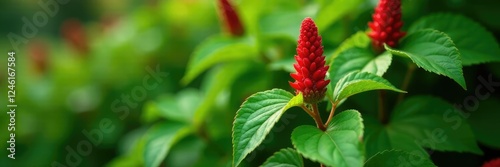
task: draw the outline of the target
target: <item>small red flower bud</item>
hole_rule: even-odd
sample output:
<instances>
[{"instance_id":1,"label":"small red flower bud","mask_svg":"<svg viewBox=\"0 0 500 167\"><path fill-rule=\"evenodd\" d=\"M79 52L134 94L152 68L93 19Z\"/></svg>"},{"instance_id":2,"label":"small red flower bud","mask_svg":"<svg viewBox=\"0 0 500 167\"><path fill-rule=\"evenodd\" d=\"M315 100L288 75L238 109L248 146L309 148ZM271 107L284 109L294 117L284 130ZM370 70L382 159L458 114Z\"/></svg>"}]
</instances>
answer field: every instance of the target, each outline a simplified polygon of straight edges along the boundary
<instances>
[{"instance_id":1,"label":"small red flower bud","mask_svg":"<svg viewBox=\"0 0 500 167\"><path fill-rule=\"evenodd\" d=\"M322 38L319 34L316 26L312 19L308 17L309 18L304 19L301 25L297 49L296 48L297 54L295 57L296 62L294 65L296 72L289 75L296 81L288 83L295 89L296 94L302 93L306 103L315 103L322 99L325 96L326 88L330 81L324 79L329 67L330 66L325 66L325 58L323 54Z\"/></svg>"},{"instance_id":2,"label":"small red flower bud","mask_svg":"<svg viewBox=\"0 0 500 167\"><path fill-rule=\"evenodd\" d=\"M385 43L392 47L396 47L398 43L399 39L400 39L407 33L400 31L400 30L404 23L401 20L401 4L400 0L380 0L378 5L375 10L375 13L372 15L373 21L368 23L368 25L372 30L367 34L372 40L372 45L375 51L380 52L384 50L383 44Z\"/></svg>"},{"instance_id":3,"label":"small red flower bud","mask_svg":"<svg viewBox=\"0 0 500 167\"><path fill-rule=\"evenodd\" d=\"M106 15L102 17L101 16L100 23L99 27L102 32L100 33L105 33L103 34L110 33L117 26L120 20L119 16L113 15Z\"/></svg>"},{"instance_id":4,"label":"small red flower bud","mask_svg":"<svg viewBox=\"0 0 500 167\"><path fill-rule=\"evenodd\" d=\"M48 48L44 42L40 40L35 40L31 42L30 42L28 46L29 53L33 69L38 74L42 74L46 72L47 71L48 61Z\"/></svg>"},{"instance_id":5,"label":"small red flower bud","mask_svg":"<svg viewBox=\"0 0 500 167\"><path fill-rule=\"evenodd\" d=\"M244 32L243 27L237 14L234 8L228 0L218 0L218 5L220 12L219 11L219 16L222 20L223 23L226 29L231 35L235 36L239 36L243 35Z\"/></svg>"},{"instance_id":6,"label":"small red flower bud","mask_svg":"<svg viewBox=\"0 0 500 167\"><path fill-rule=\"evenodd\" d=\"M69 20L68 20L63 23L61 31L64 38L75 50L82 54L84 54L88 53L89 49L89 47L84 27L81 23L80 21L72 19L71 19Z\"/></svg>"},{"instance_id":7,"label":"small red flower bud","mask_svg":"<svg viewBox=\"0 0 500 167\"><path fill-rule=\"evenodd\" d=\"M491 160L483 164L482 167L500 167L500 158L496 158L496 159Z\"/></svg>"}]
</instances>

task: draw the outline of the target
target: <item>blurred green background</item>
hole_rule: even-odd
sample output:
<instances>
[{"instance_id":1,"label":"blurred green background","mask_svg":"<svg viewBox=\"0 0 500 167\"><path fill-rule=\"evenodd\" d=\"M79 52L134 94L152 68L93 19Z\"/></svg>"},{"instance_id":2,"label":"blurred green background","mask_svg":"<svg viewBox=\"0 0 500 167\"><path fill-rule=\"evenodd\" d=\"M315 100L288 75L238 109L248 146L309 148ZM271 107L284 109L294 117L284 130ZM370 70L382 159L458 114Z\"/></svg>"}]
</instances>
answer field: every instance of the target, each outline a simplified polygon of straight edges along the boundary
<instances>
[{"instance_id":1,"label":"blurred green background","mask_svg":"<svg viewBox=\"0 0 500 167\"><path fill-rule=\"evenodd\" d=\"M215 0L128 0L69 0L67 4L60 5L54 16L46 15L46 25L36 26L32 37L24 37L19 44L11 43L10 32L22 36L26 23L23 18L32 22L34 16L44 10L39 4L50 0L0 1L0 37L1 70L6 69L8 51L16 51L16 105L16 160L8 159L6 149L0 155L0 166L57 166L57 162L68 167L67 159L70 152L84 146L81 141L92 141L84 132L95 132L103 135L92 136L100 142L91 145L91 152L82 157L77 166L143 166L143 136L154 123L173 120L203 108L209 113L203 119L201 131L188 136L171 149L162 166L229 166L231 161L231 128L234 114L245 98L256 92L276 87L291 90L287 82L292 79L288 76L295 49L300 21L307 16L314 17L330 0L232 0L243 18L246 33L245 38L257 45L257 56L231 65L216 63L187 84L181 83L195 48L208 38L215 36L227 36L221 25ZM403 21L410 23L427 14L438 12L450 12L462 14L481 24L500 40L500 0L403 0ZM500 81L500 63L490 63L463 68L469 91L463 91L449 79L418 70L407 95L430 94L441 97L452 103L461 103L466 96L474 93L474 87L480 83L476 77L493 75L494 81ZM365 30L377 0L359 0L355 7L323 27L322 33L326 54L332 53L341 42L356 32ZM250 155L246 165L255 166L262 164L268 156L281 148L292 147L288 138L293 128L301 124L314 124L305 114L297 111L288 112L277 125L263 145ZM463 156L474 166L499 155L499 148L481 144L485 152L484 156L468 154L435 152L431 156L438 166L460 164ZM8 115L3 111L0 115L0 148L8 148ZM371 102L366 102L367 97L376 102L375 95L367 94L365 98L345 104L345 108L356 108L369 110ZM6 107L7 74L3 70L0 74L0 109ZM395 63L386 77L395 85L400 85L398 74L404 73L405 67ZM500 96L496 94L480 105L480 110L499 109ZM233 77L220 71L229 71L240 68L245 68ZM102 131L103 124L111 129L106 132ZM211 100L210 104L202 103ZM158 75L150 75L156 71ZM78 162L78 158L70 161Z\"/></svg>"}]
</instances>

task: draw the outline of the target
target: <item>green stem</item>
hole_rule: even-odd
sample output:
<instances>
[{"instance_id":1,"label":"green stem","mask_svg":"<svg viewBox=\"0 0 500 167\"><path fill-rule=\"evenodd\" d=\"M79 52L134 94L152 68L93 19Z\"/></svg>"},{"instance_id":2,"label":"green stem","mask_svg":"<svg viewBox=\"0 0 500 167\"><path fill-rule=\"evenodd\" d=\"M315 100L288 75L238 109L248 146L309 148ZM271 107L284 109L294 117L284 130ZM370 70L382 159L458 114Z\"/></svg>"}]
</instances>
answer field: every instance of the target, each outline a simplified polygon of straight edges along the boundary
<instances>
[{"instance_id":1,"label":"green stem","mask_svg":"<svg viewBox=\"0 0 500 167\"><path fill-rule=\"evenodd\" d=\"M408 69L404 77L405 77L402 84L401 89L406 91L409 85L413 75L416 68L415 64L411 63L408 64ZM399 104L404 99L405 93L400 93L398 97L397 104Z\"/></svg>"},{"instance_id":2,"label":"green stem","mask_svg":"<svg viewBox=\"0 0 500 167\"><path fill-rule=\"evenodd\" d=\"M203 122L202 124L204 124L196 131L199 137L203 140L209 145L212 145L213 147L214 152L219 154L220 155L224 155L225 153L224 149L219 145L212 140L208 133L205 124L207 123Z\"/></svg>"},{"instance_id":3,"label":"green stem","mask_svg":"<svg viewBox=\"0 0 500 167\"><path fill-rule=\"evenodd\" d=\"M379 97L378 98L378 112L379 120L380 120L382 124L386 124L388 121L387 114L385 110L385 105L384 103L386 91L382 90L378 91L378 93Z\"/></svg>"},{"instance_id":4,"label":"green stem","mask_svg":"<svg viewBox=\"0 0 500 167\"><path fill-rule=\"evenodd\" d=\"M315 118L314 114L315 115L311 110L304 105L299 106L308 114L314 119Z\"/></svg>"}]
</instances>

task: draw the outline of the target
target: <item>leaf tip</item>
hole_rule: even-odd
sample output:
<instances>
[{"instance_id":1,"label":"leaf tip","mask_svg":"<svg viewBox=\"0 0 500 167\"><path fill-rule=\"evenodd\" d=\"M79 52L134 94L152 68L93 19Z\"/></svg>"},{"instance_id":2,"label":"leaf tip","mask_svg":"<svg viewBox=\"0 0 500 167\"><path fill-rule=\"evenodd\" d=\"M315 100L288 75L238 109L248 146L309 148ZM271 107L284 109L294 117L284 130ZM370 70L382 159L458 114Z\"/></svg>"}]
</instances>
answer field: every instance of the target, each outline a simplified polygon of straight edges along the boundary
<instances>
[{"instance_id":1,"label":"leaf tip","mask_svg":"<svg viewBox=\"0 0 500 167\"><path fill-rule=\"evenodd\" d=\"M187 76L189 75L185 75L179 82L182 86L184 86L188 85L191 81L190 77Z\"/></svg>"},{"instance_id":2,"label":"leaf tip","mask_svg":"<svg viewBox=\"0 0 500 167\"><path fill-rule=\"evenodd\" d=\"M463 81L459 83L459 84L466 92L467 88L465 81Z\"/></svg>"}]
</instances>

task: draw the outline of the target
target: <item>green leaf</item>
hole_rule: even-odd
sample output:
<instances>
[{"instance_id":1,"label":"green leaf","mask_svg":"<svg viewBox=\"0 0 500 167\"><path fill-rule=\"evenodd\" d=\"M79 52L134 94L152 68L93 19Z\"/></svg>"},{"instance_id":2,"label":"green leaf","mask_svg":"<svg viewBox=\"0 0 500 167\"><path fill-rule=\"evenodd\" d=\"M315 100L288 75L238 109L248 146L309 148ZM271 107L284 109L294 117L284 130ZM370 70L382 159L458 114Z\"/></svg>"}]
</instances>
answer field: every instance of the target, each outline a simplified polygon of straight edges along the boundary
<instances>
[{"instance_id":1,"label":"green leaf","mask_svg":"<svg viewBox=\"0 0 500 167\"><path fill-rule=\"evenodd\" d=\"M339 80L347 74L356 71L363 69L375 56L369 51L368 50L356 47L355 47L348 49L343 52L340 53L339 56L334 59L330 66L329 71L329 76L331 85L334 86L338 83ZM333 90L333 86L332 89L330 90Z\"/></svg>"},{"instance_id":2,"label":"green leaf","mask_svg":"<svg viewBox=\"0 0 500 167\"><path fill-rule=\"evenodd\" d=\"M234 61L239 60L249 59L256 56L257 52L255 48L255 40L249 37L247 38L234 38L223 36L217 36L210 38L198 45L191 57L187 67L187 71L181 82L186 85L204 71L217 63Z\"/></svg>"},{"instance_id":3,"label":"green leaf","mask_svg":"<svg viewBox=\"0 0 500 167\"><path fill-rule=\"evenodd\" d=\"M200 127L208 114L214 110L211 110L218 96L224 89L228 89L233 83L236 79L249 69L250 65L246 62L230 62L232 63L227 63L217 67L212 70L207 74L207 78L204 82L202 89L205 94L203 97L204 100L199 103L190 103L191 105L198 104L198 105L194 113L194 117L192 117L195 127Z\"/></svg>"},{"instance_id":4,"label":"green leaf","mask_svg":"<svg viewBox=\"0 0 500 167\"><path fill-rule=\"evenodd\" d=\"M329 2L325 2L320 9L316 15L315 20L317 26L320 31L325 30L331 25L351 12L356 10L364 1L365 0L330 0Z\"/></svg>"},{"instance_id":5,"label":"green leaf","mask_svg":"<svg viewBox=\"0 0 500 167\"><path fill-rule=\"evenodd\" d=\"M115 157L104 166L106 167L112 167L135 166L143 166L144 164L144 158L143 154L146 141L144 135L146 130L142 129L138 130L136 130L128 132L121 140L126 142L122 142L118 147L118 150L122 150L120 155Z\"/></svg>"},{"instance_id":6,"label":"green leaf","mask_svg":"<svg viewBox=\"0 0 500 167\"><path fill-rule=\"evenodd\" d=\"M352 47L340 53L333 61L330 65L329 73L329 77L331 81L332 85L334 85L343 77L348 73L360 70L364 72L369 72L381 76L386 72L390 65L392 61L392 56L389 52L385 52L380 55L376 57L372 52L364 48Z\"/></svg>"},{"instance_id":7,"label":"green leaf","mask_svg":"<svg viewBox=\"0 0 500 167\"><path fill-rule=\"evenodd\" d=\"M427 29L415 32L405 37L401 42L399 50L393 49L386 45L385 48L393 54L396 55L408 57L419 67L431 72L449 77L459 84L464 89L466 89L466 84L463 75L462 68L462 64L460 59L460 55L452 40L445 33L434 30Z\"/></svg>"},{"instance_id":8,"label":"green leaf","mask_svg":"<svg viewBox=\"0 0 500 167\"><path fill-rule=\"evenodd\" d=\"M361 140L363 129L362 119L360 113L355 110L347 110L337 115L333 118L326 131L322 131L314 126L308 125L303 125L296 128L294 130L291 137L292 143L295 147L297 151L307 158L321 163L328 166L333 166L340 167L349 166L358 167L363 165L364 158Z\"/></svg>"},{"instance_id":9,"label":"green leaf","mask_svg":"<svg viewBox=\"0 0 500 167\"><path fill-rule=\"evenodd\" d=\"M430 148L441 151L446 151L469 152L478 154L482 154L482 152L478 146L472 131L468 123L462 120L459 125L454 119L459 117L458 112L453 105L449 104L441 99L429 96L416 96L418 97L413 97L396 106L392 115L390 126L399 131L408 133L417 139L422 141L421 145ZM428 140L429 142L423 141Z\"/></svg>"},{"instance_id":10,"label":"green leaf","mask_svg":"<svg viewBox=\"0 0 500 167\"><path fill-rule=\"evenodd\" d=\"M368 155L372 155L377 152L392 149L404 150L417 155L423 155L428 156L426 152L415 146L430 148L434 150L445 151L468 152L478 154L483 154L477 145L474 135L469 125L461 116L453 106L438 98L427 96L417 96L408 99L397 105L391 115L389 123L385 126L381 124L373 118L365 117L366 128L366 147Z\"/></svg>"},{"instance_id":11,"label":"green leaf","mask_svg":"<svg viewBox=\"0 0 500 167\"><path fill-rule=\"evenodd\" d=\"M365 128L364 138L366 151L366 156L370 157L381 151L394 149L403 150L407 151L421 158L427 158L429 156L425 150L415 142L413 137L407 134L396 131L391 128L381 124L378 120L370 115L363 115Z\"/></svg>"},{"instance_id":12,"label":"green leaf","mask_svg":"<svg viewBox=\"0 0 500 167\"><path fill-rule=\"evenodd\" d=\"M354 34L340 44L340 46L335 50L333 54L326 59L328 60L328 64L338 57L337 56L341 53L349 49L355 47L367 49L370 43L370 39L366 34L366 32L362 31L358 31L358 32Z\"/></svg>"},{"instance_id":13,"label":"green leaf","mask_svg":"<svg viewBox=\"0 0 500 167\"><path fill-rule=\"evenodd\" d=\"M295 96L284 90L276 89L266 91L257 93L251 96L242 104L241 108L237 111L234 123L233 124L233 165L238 166L242 160L262 142L273 126L280 118L287 109L295 106L299 106L303 104L303 99L302 94Z\"/></svg>"},{"instance_id":14,"label":"green leaf","mask_svg":"<svg viewBox=\"0 0 500 167\"><path fill-rule=\"evenodd\" d=\"M478 107L477 110L470 110L469 109L470 113L464 113L466 117L470 114L468 121L470 124L475 136L479 142L488 146L495 148L500 149L500 128L491 128L494 127L500 127L500 121L497 119L500 118L500 113L498 109L498 104L500 104L500 99L496 98L492 98L484 100L477 103ZM487 98L486 92L482 96L483 98ZM481 99L478 95L477 98Z\"/></svg>"},{"instance_id":15,"label":"green leaf","mask_svg":"<svg viewBox=\"0 0 500 167\"><path fill-rule=\"evenodd\" d=\"M393 85L383 78L374 74L366 72L351 72L343 77L336 85L333 93L334 101L338 102L353 95L364 92L374 90L390 90L403 93L407 93L405 91L395 88Z\"/></svg>"},{"instance_id":16,"label":"green leaf","mask_svg":"<svg viewBox=\"0 0 500 167\"><path fill-rule=\"evenodd\" d=\"M364 72L369 72L381 76L386 72L390 65L392 61L392 56L389 52L385 52L377 57L374 56L372 52L366 49L356 47L352 47L339 54L333 61L330 65L329 72L329 76L330 80L329 89L327 89L328 95L331 96L335 86L342 77L349 73L360 70Z\"/></svg>"},{"instance_id":17,"label":"green leaf","mask_svg":"<svg viewBox=\"0 0 500 167\"><path fill-rule=\"evenodd\" d=\"M303 159L302 158L300 154L295 151L295 150L290 148L286 148L281 150L270 157L264 163L261 167L304 167Z\"/></svg>"},{"instance_id":18,"label":"green leaf","mask_svg":"<svg viewBox=\"0 0 500 167\"><path fill-rule=\"evenodd\" d=\"M191 136L187 136L181 140L177 143L175 145L170 151L169 155L166 157L165 162L165 166L194 166L204 155L203 150L204 150L208 149L206 145L207 145L206 141L200 137L193 135L189 135Z\"/></svg>"},{"instance_id":19,"label":"green leaf","mask_svg":"<svg viewBox=\"0 0 500 167\"><path fill-rule=\"evenodd\" d=\"M387 150L382 152L381 152L368 159L365 163L365 167L391 167L400 166L423 167L436 167L433 163L429 158L425 157L421 157L417 155L412 154L406 151L398 150Z\"/></svg>"},{"instance_id":20,"label":"green leaf","mask_svg":"<svg viewBox=\"0 0 500 167\"><path fill-rule=\"evenodd\" d=\"M142 117L145 122L151 122L156 120L161 117L168 119L182 122L187 123L191 123L193 118L194 112L197 106L191 104L198 104L202 102L202 99L199 92L194 89L185 89L180 91L177 95L173 96L174 95L165 95L161 96L156 100L153 101L146 104Z\"/></svg>"},{"instance_id":21,"label":"green leaf","mask_svg":"<svg viewBox=\"0 0 500 167\"><path fill-rule=\"evenodd\" d=\"M144 154L143 154L146 167L155 167L159 166L170 150L174 144L191 132L191 129L184 124L175 122L166 122L160 123L155 125L148 130L145 135L146 141Z\"/></svg>"},{"instance_id":22,"label":"green leaf","mask_svg":"<svg viewBox=\"0 0 500 167\"><path fill-rule=\"evenodd\" d=\"M477 64L496 61L500 61L500 48L494 36L478 23L468 18L457 14L441 13L427 16L422 18L413 24L409 29L409 33L415 32L422 29L431 28L441 31L447 34L453 41L460 52L462 63L464 66Z\"/></svg>"},{"instance_id":23,"label":"green leaf","mask_svg":"<svg viewBox=\"0 0 500 167\"><path fill-rule=\"evenodd\" d=\"M392 60L392 54L389 53L389 52L385 52L373 59L365 65L361 71L362 72L367 72L375 74L379 76L383 76L388 69L391 64Z\"/></svg>"}]
</instances>

